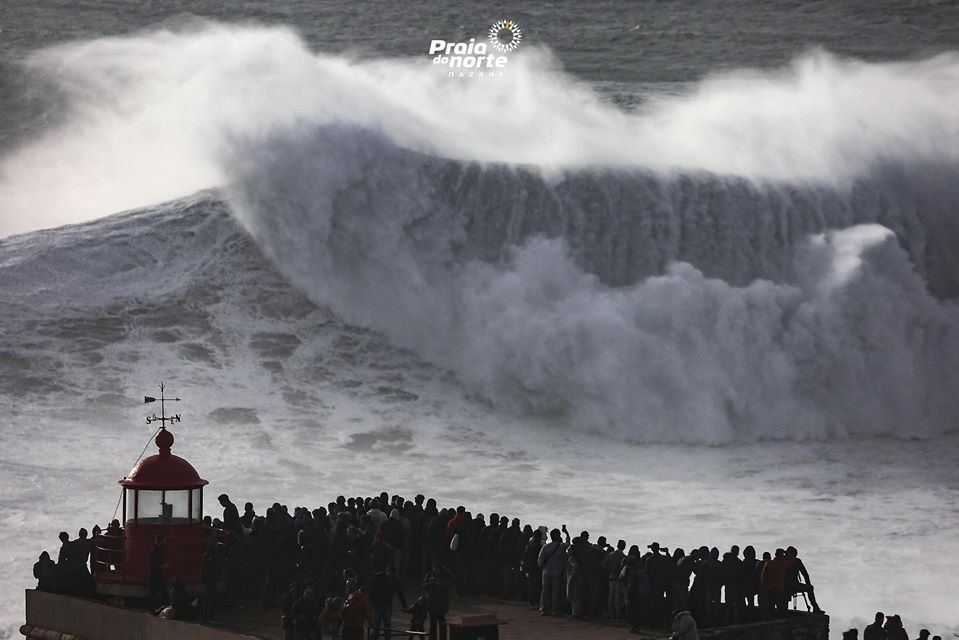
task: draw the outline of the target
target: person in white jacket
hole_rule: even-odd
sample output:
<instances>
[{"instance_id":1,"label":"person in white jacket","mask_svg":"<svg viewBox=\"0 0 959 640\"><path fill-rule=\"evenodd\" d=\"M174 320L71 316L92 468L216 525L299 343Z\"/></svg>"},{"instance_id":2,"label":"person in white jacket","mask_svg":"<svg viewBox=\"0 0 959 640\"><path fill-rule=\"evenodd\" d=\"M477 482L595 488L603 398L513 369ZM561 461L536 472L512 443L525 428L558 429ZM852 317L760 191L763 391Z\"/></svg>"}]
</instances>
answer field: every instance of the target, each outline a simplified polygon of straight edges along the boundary
<instances>
[{"instance_id":1,"label":"person in white jacket","mask_svg":"<svg viewBox=\"0 0 959 640\"><path fill-rule=\"evenodd\" d=\"M689 611L684 610L676 613L673 620L672 625L673 632L669 640L699 640L697 625L694 619Z\"/></svg>"}]
</instances>

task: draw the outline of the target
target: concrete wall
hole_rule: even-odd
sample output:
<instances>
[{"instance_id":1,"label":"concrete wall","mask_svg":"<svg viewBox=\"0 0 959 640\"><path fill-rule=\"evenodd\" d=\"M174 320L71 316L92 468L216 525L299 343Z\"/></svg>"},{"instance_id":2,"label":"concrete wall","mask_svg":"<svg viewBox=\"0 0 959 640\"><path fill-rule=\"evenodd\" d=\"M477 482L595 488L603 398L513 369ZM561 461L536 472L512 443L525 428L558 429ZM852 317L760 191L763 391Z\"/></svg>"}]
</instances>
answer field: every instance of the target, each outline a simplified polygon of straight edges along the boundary
<instances>
[{"instance_id":1,"label":"concrete wall","mask_svg":"<svg viewBox=\"0 0 959 640\"><path fill-rule=\"evenodd\" d=\"M26 624L91 640L249 640L257 637L186 622L158 618L143 612L111 606L92 600L26 589Z\"/></svg>"}]
</instances>

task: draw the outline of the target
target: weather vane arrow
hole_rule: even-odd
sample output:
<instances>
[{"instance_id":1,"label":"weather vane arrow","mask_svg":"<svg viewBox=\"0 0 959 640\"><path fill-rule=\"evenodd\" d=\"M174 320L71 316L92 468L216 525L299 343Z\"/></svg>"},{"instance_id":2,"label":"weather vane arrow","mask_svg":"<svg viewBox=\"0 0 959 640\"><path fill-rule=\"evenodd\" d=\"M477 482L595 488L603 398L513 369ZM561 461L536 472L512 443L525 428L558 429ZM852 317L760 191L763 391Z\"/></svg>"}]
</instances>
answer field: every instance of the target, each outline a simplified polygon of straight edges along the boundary
<instances>
[{"instance_id":1,"label":"weather vane arrow","mask_svg":"<svg viewBox=\"0 0 959 640\"><path fill-rule=\"evenodd\" d=\"M161 382L160 386L160 397L144 396L144 403L146 404L155 402L159 400L161 407L161 416L156 416L155 413L146 417L147 424L151 424L157 421L161 421L161 428L165 429L168 421L171 424L180 422L180 414L175 414L169 417L165 416L165 401L178 402L182 399L178 397L172 398L166 398L164 392L165 388L165 384Z\"/></svg>"}]
</instances>

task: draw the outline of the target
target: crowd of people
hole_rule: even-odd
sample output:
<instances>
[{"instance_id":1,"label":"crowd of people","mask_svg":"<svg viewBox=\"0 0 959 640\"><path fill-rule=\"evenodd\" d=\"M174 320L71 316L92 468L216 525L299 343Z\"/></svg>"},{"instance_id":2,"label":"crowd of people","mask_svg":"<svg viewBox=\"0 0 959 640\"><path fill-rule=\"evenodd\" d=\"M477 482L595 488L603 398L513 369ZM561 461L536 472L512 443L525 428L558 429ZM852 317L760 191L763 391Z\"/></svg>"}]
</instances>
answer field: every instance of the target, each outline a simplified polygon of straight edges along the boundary
<instances>
[{"instance_id":1,"label":"crowd of people","mask_svg":"<svg viewBox=\"0 0 959 640\"><path fill-rule=\"evenodd\" d=\"M151 592L157 608L172 617L210 619L216 608L258 600L264 608L279 607L287 638L362 638L366 629L389 630L395 601L410 615L410 629L429 630L430 638L445 637L445 619L452 594L523 600L544 615L627 621L632 630L673 625L675 639L697 639L697 626L715 626L785 616L790 600L801 596L808 610L821 612L807 571L794 546L760 554L751 546L724 551L704 545L688 553L652 542L643 549L620 540L612 547L603 535L593 540L587 530L572 538L565 525L558 529L537 528L501 514L473 514L464 507L444 508L420 494L411 501L384 493L374 497L339 497L325 507L290 509L276 502L260 514L247 502L242 513L226 494L220 496L222 518L204 518L209 540L203 558L204 597L194 601L174 576L168 587L163 574L163 539L158 539L151 554ZM70 575L74 587L89 576L91 545L83 535L75 541L65 540L57 564L43 555L35 570L41 589L66 585L57 575ZM416 596L409 601L404 590L413 584ZM226 585L219 595L217 584Z\"/></svg>"},{"instance_id":2,"label":"crowd of people","mask_svg":"<svg viewBox=\"0 0 959 640\"><path fill-rule=\"evenodd\" d=\"M71 593L81 595L92 595L95 590L93 578L95 563L93 552L96 538L101 532L100 526L94 526L92 537L85 528L79 529L77 539L71 540L68 532L60 532L58 536L61 544L56 562L46 550L40 554L38 561L34 564L33 573L38 582L37 589L46 591ZM121 531L119 521L113 520L109 528L113 534Z\"/></svg>"},{"instance_id":3,"label":"crowd of people","mask_svg":"<svg viewBox=\"0 0 959 640\"><path fill-rule=\"evenodd\" d=\"M873 623L865 627L861 640L911 640L905 628L899 615L886 616L881 612L876 612ZM932 640L943 640L939 635L931 636L931 632L925 628L920 630L917 640ZM859 629L852 628L842 633L843 640L859 640Z\"/></svg>"}]
</instances>

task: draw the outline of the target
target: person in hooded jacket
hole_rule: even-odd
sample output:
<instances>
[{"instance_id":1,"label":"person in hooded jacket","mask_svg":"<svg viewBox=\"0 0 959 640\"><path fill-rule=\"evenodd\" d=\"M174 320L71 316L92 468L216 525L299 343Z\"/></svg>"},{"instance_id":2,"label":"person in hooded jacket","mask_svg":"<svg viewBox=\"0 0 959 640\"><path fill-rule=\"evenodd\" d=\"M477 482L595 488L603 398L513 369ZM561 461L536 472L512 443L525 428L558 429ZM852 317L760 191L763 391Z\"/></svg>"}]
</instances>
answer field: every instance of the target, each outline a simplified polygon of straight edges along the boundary
<instances>
[{"instance_id":1,"label":"person in hooded jacket","mask_svg":"<svg viewBox=\"0 0 959 640\"><path fill-rule=\"evenodd\" d=\"M676 613L673 618L672 627L673 632L670 637L670 640L699 640L699 636L697 626L695 620L689 611L684 610Z\"/></svg>"},{"instance_id":2,"label":"person in hooded jacket","mask_svg":"<svg viewBox=\"0 0 959 640\"><path fill-rule=\"evenodd\" d=\"M40 555L38 560L33 567L33 575L38 581L37 590L51 592L57 591L57 579L58 573L56 564L51 558L47 551L43 551Z\"/></svg>"}]
</instances>

